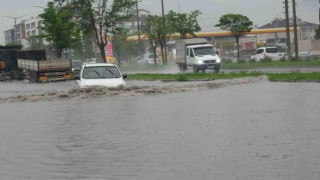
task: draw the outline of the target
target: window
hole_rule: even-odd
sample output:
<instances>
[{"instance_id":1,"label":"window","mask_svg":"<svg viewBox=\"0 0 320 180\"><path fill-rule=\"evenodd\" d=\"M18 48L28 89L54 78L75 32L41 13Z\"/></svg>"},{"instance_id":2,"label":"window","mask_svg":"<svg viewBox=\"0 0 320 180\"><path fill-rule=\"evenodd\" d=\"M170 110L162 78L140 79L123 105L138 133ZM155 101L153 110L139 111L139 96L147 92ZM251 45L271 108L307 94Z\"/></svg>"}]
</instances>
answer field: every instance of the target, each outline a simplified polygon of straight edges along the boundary
<instances>
[{"instance_id":1,"label":"window","mask_svg":"<svg viewBox=\"0 0 320 180\"><path fill-rule=\"evenodd\" d=\"M27 24L26 27L27 30L31 29L30 28L30 24Z\"/></svg>"},{"instance_id":2,"label":"window","mask_svg":"<svg viewBox=\"0 0 320 180\"><path fill-rule=\"evenodd\" d=\"M264 51L264 49L257 49L255 54L262 54Z\"/></svg>"},{"instance_id":3,"label":"window","mask_svg":"<svg viewBox=\"0 0 320 180\"><path fill-rule=\"evenodd\" d=\"M31 28L33 29L37 28L35 26L35 22L32 22L31 24Z\"/></svg>"},{"instance_id":4,"label":"window","mask_svg":"<svg viewBox=\"0 0 320 180\"><path fill-rule=\"evenodd\" d=\"M216 54L215 49L213 47L207 46L203 46L205 47L198 47L194 48L194 51L195 55L199 56L200 55L212 55Z\"/></svg>"},{"instance_id":5,"label":"window","mask_svg":"<svg viewBox=\"0 0 320 180\"><path fill-rule=\"evenodd\" d=\"M266 52L269 53L278 53L278 48L266 48Z\"/></svg>"},{"instance_id":6,"label":"window","mask_svg":"<svg viewBox=\"0 0 320 180\"><path fill-rule=\"evenodd\" d=\"M33 36L36 35L36 30L32 30L32 34Z\"/></svg>"}]
</instances>

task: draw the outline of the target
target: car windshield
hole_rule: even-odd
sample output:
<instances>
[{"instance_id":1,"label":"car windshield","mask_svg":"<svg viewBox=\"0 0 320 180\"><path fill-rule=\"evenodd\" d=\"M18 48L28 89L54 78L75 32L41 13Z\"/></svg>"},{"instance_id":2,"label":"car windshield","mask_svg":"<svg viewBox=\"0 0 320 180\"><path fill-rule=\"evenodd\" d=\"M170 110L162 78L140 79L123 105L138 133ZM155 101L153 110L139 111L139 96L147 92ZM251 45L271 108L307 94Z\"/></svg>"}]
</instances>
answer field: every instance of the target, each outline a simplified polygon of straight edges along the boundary
<instances>
[{"instance_id":1,"label":"car windshield","mask_svg":"<svg viewBox=\"0 0 320 180\"><path fill-rule=\"evenodd\" d=\"M255 53L256 54L260 54L264 52L264 50L262 49L257 49Z\"/></svg>"},{"instance_id":2,"label":"car windshield","mask_svg":"<svg viewBox=\"0 0 320 180\"><path fill-rule=\"evenodd\" d=\"M85 79L99 79L114 78L118 78L121 76L119 70L114 66L97 66L93 67L86 67L83 69L83 73L82 78Z\"/></svg>"},{"instance_id":3,"label":"car windshield","mask_svg":"<svg viewBox=\"0 0 320 180\"><path fill-rule=\"evenodd\" d=\"M215 55L216 53L214 48L209 46L205 47L198 47L194 48L194 51L196 56L207 55Z\"/></svg>"}]
</instances>

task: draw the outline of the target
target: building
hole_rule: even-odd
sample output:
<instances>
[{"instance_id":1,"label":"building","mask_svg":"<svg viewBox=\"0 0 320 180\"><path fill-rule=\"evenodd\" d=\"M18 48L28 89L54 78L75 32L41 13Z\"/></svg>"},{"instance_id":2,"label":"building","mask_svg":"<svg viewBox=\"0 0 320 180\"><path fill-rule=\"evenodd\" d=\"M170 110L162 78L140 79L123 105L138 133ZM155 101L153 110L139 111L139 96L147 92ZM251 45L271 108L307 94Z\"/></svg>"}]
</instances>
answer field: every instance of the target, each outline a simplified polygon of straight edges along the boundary
<instances>
[{"instance_id":1,"label":"building","mask_svg":"<svg viewBox=\"0 0 320 180\"><path fill-rule=\"evenodd\" d=\"M5 44L9 44L12 43L19 44L20 46L21 42L21 41L24 35L24 21L21 21L21 22L14 25L14 27L8 30L4 31L5 39Z\"/></svg>"},{"instance_id":2,"label":"building","mask_svg":"<svg viewBox=\"0 0 320 180\"><path fill-rule=\"evenodd\" d=\"M143 25L147 18L150 14L150 11L149 11L142 9L138 9L138 13L137 13L137 10L133 9L128 13L132 14L132 15L123 25L124 28L129 30L129 34L138 34L138 22L139 24L139 29ZM138 16L136 15L138 14ZM141 29L140 30L141 32Z\"/></svg>"},{"instance_id":3,"label":"building","mask_svg":"<svg viewBox=\"0 0 320 180\"><path fill-rule=\"evenodd\" d=\"M31 17L30 19L26 20L21 20L20 23L18 23L11 29L4 31L5 39L5 44L15 43L21 45L25 48L28 48L30 45L29 38L33 36L36 36L41 34L40 28L40 18L38 17Z\"/></svg>"},{"instance_id":4,"label":"building","mask_svg":"<svg viewBox=\"0 0 320 180\"><path fill-rule=\"evenodd\" d=\"M5 44L15 43L16 39L15 38L15 31L13 27L12 29L11 29L4 31L5 39Z\"/></svg>"},{"instance_id":5,"label":"building","mask_svg":"<svg viewBox=\"0 0 320 180\"><path fill-rule=\"evenodd\" d=\"M298 18L297 22L298 28L298 41L311 40L313 41L316 30L318 27L318 25L313 23L308 22ZM263 43L267 45L281 45L286 46L286 33L268 33L266 34L261 34L257 35L257 42ZM286 28L286 20L278 17L274 19L271 22L260 27L257 28L259 29L282 28ZM290 34L290 42L294 42L294 35L292 31ZM290 27L293 27L293 21L292 17L289 21L290 25Z\"/></svg>"}]
</instances>

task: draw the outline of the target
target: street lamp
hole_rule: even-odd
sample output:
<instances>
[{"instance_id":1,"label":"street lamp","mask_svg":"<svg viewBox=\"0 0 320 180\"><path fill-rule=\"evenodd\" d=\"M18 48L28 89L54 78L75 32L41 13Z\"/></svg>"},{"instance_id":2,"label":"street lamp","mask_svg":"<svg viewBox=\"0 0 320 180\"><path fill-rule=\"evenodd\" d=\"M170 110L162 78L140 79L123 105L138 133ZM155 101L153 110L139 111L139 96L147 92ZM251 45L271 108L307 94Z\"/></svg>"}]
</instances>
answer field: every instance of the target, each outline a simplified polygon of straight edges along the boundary
<instances>
[{"instance_id":1,"label":"street lamp","mask_svg":"<svg viewBox=\"0 0 320 180\"><path fill-rule=\"evenodd\" d=\"M27 15L23 15L23 16L16 17L6 16L2 16L5 17L9 18L14 19L14 23L15 23L14 27L15 31L15 43L18 44L17 41L17 33L16 20L19 18L26 16Z\"/></svg>"}]
</instances>

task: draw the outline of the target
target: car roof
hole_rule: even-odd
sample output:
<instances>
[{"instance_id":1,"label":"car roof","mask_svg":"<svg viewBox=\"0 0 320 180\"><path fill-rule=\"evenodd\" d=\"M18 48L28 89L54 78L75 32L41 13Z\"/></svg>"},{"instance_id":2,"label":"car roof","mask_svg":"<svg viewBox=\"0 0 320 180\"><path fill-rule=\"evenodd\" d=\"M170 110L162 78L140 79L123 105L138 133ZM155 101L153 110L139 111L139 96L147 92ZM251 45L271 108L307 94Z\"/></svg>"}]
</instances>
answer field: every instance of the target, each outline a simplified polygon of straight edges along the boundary
<instances>
[{"instance_id":1,"label":"car roof","mask_svg":"<svg viewBox=\"0 0 320 180\"><path fill-rule=\"evenodd\" d=\"M106 66L116 66L116 65L108 63L90 63L86 64L83 64L84 67L91 67Z\"/></svg>"},{"instance_id":2,"label":"car roof","mask_svg":"<svg viewBox=\"0 0 320 180\"><path fill-rule=\"evenodd\" d=\"M257 49L261 49L272 48L278 48L275 46L268 46L266 47L260 47Z\"/></svg>"}]
</instances>

